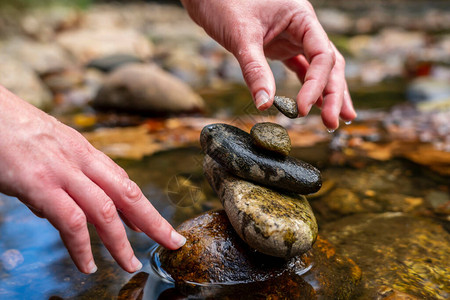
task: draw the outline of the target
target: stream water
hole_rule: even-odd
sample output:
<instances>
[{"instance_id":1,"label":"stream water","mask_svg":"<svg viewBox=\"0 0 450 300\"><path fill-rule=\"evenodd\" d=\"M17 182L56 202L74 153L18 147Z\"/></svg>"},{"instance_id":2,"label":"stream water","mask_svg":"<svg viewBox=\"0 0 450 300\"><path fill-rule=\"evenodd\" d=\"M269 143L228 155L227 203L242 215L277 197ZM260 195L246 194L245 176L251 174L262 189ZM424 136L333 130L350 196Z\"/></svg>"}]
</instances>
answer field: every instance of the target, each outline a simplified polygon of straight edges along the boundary
<instances>
[{"instance_id":1,"label":"stream water","mask_svg":"<svg viewBox=\"0 0 450 300\"><path fill-rule=\"evenodd\" d=\"M0 194L0 252L1 258L0 279L0 299L43 299L53 297L52 299L90 299L129 298L129 294L124 294L123 288L133 276L119 269L100 242L94 231L90 228L94 253L99 270L95 274L88 276L79 273L70 260L56 230L46 221L35 217L26 207L14 198ZM199 148L192 147L159 153L139 161L129 160L119 160L118 162L140 186L145 194L166 219L175 225L204 211L220 207L219 202L203 178L200 163L202 154ZM344 174L346 182L351 182L363 191L368 183L360 178L366 178L371 181L370 174L383 173L389 174L398 173L398 186L388 176L377 178L382 181L371 187L372 193L386 193L386 187L398 187L396 191L420 197L433 191L442 193L442 187L445 182L441 176L424 176L424 169L408 162L396 160L384 163L375 163L363 169L331 166L318 161L317 151L310 159L303 154L301 158L321 165L325 182L338 180ZM159 294L166 290L163 299L170 299L172 283L159 275L151 266L150 252L154 243L141 233L136 233L128 230L129 237L138 257L144 264L142 271L145 275L138 278L140 283L132 285L134 289L145 286L143 299L157 299ZM188 179L193 189L187 198L182 189L173 183ZM329 221L319 214L319 223L325 224ZM337 219L341 216L334 214L332 218Z\"/></svg>"}]
</instances>

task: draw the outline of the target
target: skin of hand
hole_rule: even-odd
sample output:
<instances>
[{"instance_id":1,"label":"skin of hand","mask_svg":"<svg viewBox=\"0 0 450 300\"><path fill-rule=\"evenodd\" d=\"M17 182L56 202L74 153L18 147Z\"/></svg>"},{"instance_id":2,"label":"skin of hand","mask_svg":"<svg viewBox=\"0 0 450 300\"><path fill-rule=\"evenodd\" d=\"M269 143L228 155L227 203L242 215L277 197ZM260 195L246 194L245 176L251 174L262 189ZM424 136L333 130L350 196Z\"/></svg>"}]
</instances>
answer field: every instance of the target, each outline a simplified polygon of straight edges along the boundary
<instances>
[{"instance_id":1,"label":"skin of hand","mask_svg":"<svg viewBox=\"0 0 450 300\"><path fill-rule=\"evenodd\" d=\"M346 121L352 121L356 116L345 78L345 62L343 57L329 40L318 20L311 4L304 0L226 0L182 0L183 4L194 21L202 27L207 33L235 56L239 62L244 77L258 109L263 110L268 108L272 105L275 92L275 80L268 64L266 58L281 60L290 70L294 71L303 85L296 98L300 116L306 116L314 104L322 109L321 115L326 128L335 129L339 126L339 117Z\"/></svg>"},{"instance_id":2,"label":"skin of hand","mask_svg":"<svg viewBox=\"0 0 450 300\"><path fill-rule=\"evenodd\" d=\"M104 154L93 147L81 134L12 94L0 85L0 192L17 197L37 215L47 219L58 231L72 259L80 271L87 274L95 272L97 268L92 254L87 222L94 225L100 238L113 257L124 270L134 273L143 266L135 256L120 218L132 229L143 232L166 248L176 250L185 243L185 238L178 234L150 203L135 183L129 179L125 171Z\"/></svg>"}]
</instances>

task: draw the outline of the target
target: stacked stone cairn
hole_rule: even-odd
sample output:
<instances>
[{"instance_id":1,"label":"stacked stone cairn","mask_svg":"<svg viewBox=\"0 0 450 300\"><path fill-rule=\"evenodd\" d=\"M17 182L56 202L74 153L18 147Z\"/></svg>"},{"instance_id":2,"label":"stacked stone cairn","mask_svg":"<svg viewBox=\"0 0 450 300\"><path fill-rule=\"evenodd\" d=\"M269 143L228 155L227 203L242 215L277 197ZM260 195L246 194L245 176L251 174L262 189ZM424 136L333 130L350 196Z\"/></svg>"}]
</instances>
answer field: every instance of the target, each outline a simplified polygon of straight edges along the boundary
<instances>
[{"instance_id":1,"label":"stacked stone cairn","mask_svg":"<svg viewBox=\"0 0 450 300\"><path fill-rule=\"evenodd\" d=\"M318 234L317 223L311 208L304 195L316 192L321 188L321 173L313 166L289 156L291 145L287 131L281 126L271 123L258 123L251 129L250 134L236 127L225 124L211 124L202 129L200 140L205 156L203 166L206 177L223 204L224 210L207 212L180 225L177 229L188 241L180 250L172 251L160 248L157 253L162 267L174 280L177 292L182 296L193 296L210 299L351 299L361 279L361 270L352 260L337 254L335 248ZM293 99L277 96L274 102L279 110L288 117L298 116L297 107Z\"/></svg>"},{"instance_id":2,"label":"stacked stone cairn","mask_svg":"<svg viewBox=\"0 0 450 300\"><path fill-rule=\"evenodd\" d=\"M282 126L272 123L257 123L251 130L250 134L236 127L225 124L211 124L202 129L200 140L205 156L203 165L205 174L210 184L219 197L230 222L240 238L252 248L262 253L276 257L289 258L302 254L309 250L317 238L318 228L314 215L310 206L304 195L318 191L321 186L321 179L320 172L313 166L289 156L291 145L287 131Z\"/></svg>"}]
</instances>

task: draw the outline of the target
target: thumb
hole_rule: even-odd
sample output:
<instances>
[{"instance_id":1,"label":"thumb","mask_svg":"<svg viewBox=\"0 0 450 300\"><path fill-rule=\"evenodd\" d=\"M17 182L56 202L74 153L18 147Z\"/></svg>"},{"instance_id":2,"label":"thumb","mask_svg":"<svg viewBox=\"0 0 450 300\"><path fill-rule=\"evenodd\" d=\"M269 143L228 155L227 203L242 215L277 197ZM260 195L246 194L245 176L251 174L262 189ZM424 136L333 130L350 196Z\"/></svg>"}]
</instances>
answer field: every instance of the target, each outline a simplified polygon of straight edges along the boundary
<instances>
[{"instance_id":1,"label":"thumb","mask_svg":"<svg viewBox=\"0 0 450 300\"><path fill-rule=\"evenodd\" d=\"M255 102L255 106L260 110L264 110L268 108L272 105L275 92L275 83L273 75L263 51L262 45L252 45L243 49L239 49L235 55L240 65L243 75L243 76Z\"/></svg>"}]
</instances>

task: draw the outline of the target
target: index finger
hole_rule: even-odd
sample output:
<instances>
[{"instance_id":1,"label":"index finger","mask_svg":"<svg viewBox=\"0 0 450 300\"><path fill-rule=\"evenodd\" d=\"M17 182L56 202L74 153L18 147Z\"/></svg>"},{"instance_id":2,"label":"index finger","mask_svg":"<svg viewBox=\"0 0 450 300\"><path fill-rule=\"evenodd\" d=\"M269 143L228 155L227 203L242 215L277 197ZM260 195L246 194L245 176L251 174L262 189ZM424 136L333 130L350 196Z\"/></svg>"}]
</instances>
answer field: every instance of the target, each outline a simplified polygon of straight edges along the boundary
<instances>
[{"instance_id":1,"label":"index finger","mask_svg":"<svg viewBox=\"0 0 450 300\"><path fill-rule=\"evenodd\" d=\"M176 232L173 228L159 213L152 205L150 201L144 196L137 184L119 172L115 172L114 168L109 165L114 163L106 160L97 159L91 163L89 167L84 170L88 177L104 190L108 196L112 199L118 210L130 221L138 228L156 242L160 244L164 247L173 250L180 248L185 242L185 238ZM110 172L104 172L106 166Z\"/></svg>"}]
</instances>

